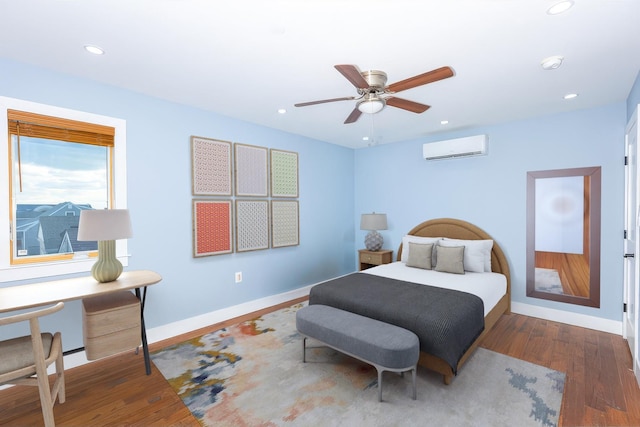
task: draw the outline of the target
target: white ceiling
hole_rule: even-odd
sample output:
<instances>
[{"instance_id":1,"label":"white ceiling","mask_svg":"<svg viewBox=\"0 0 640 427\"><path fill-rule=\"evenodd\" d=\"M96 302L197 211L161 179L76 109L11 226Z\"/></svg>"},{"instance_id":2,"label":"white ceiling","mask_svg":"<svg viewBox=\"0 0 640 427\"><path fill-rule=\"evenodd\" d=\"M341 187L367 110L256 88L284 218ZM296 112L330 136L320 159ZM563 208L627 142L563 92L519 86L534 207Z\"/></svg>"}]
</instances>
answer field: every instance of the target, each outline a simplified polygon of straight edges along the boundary
<instances>
[{"instance_id":1,"label":"white ceiling","mask_svg":"<svg viewBox=\"0 0 640 427\"><path fill-rule=\"evenodd\" d=\"M316 139L354 148L418 138L438 133L625 101L640 68L640 0L575 0L574 7L562 15L550 16L545 11L558 0L0 0L0 58L10 59L82 77ZM422 115L390 107L375 115L363 114L355 124L343 124L357 101L344 101L297 108L294 103L357 95L355 88L333 67L337 64L354 64L363 70L384 70L390 84L448 64L455 72L455 77L401 92L397 96L433 106ZM560 54L566 59L559 69L545 72L540 65L542 58ZM84 52L84 44L97 44L107 52L97 57ZM562 96L572 91L580 95L569 102ZM278 114L278 108L287 108L287 114ZM362 136L371 136L373 141L365 142Z\"/></svg>"}]
</instances>

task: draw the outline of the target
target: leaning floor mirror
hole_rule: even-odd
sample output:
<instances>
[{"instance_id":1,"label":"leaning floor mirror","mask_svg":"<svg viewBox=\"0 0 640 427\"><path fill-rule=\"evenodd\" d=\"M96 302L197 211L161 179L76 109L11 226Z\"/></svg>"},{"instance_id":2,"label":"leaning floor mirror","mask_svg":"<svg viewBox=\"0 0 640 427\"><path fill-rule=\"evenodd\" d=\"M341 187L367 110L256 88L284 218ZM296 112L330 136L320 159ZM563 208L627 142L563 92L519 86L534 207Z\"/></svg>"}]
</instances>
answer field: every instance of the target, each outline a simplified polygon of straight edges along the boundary
<instances>
[{"instance_id":1,"label":"leaning floor mirror","mask_svg":"<svg viewBox=\"0 0 640 427\"><path fill-rule=\"evenodd\" d=\"M527 172L527 231L526 258L527 296L593 307L600 307L600 232L601 210L601 167L579 168Z\"/></svg>"}]
</instances>

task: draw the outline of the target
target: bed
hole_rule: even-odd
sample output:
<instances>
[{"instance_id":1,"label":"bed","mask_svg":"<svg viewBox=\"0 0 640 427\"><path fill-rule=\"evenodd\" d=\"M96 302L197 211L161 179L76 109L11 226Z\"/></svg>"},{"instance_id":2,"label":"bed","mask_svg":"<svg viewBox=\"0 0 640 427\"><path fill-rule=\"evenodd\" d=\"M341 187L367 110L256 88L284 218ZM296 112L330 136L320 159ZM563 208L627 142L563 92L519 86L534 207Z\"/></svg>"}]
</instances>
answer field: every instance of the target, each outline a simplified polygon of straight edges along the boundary
<instances>
[{"instance_id":1,"label":"bed","mask_svg":"<svg viewBox=\"0 0 640 427\"><path fill-rule=\"evenodd\" d=\"M421 341L420 365L443 375L444 384L448 384L502 314L510 312L510 292L511 288L509 267L503 251L491 236L473 224L458 219L442 218L423 222L410 230L397 251L397 261L324 282L313 287L310 292L309 304L324 304L404 327L416 333ZM470 256L476 254L472 249L491 241L490 251L486 249L484 260L476 259L476 266L463 274L452 274L443 270L437 271L406 265L413 263L418 249L429 246L415 244L430 241L423 238L444 238L450 242L438 242L458 252L461 239L466 241L466 253ZM487 278L496 283L480 288ZM407 253L409 248L413 248L414 253ZM465 271L468 264L465 256ZM408 264L408 256L413 257Z\"/></svg>"}]
</instances>

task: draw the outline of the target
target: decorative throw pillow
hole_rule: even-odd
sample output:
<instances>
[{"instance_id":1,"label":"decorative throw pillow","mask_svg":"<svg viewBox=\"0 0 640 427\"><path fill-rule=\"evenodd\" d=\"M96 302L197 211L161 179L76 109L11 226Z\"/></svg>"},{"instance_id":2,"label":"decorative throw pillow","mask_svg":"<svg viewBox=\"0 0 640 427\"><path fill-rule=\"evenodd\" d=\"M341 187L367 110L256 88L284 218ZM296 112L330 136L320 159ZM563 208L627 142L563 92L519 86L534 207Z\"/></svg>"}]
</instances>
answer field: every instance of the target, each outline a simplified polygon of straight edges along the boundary
<instances>
[{"instance_id":1,"label":"decorative throw pillow","mask_svg":"<svg viewBox=\"0 0 640 427\"><path fill-rule=\"evenodd\" d=\"M408 246L410 247L408 258L406 264L409 267L413 267L431 270L432 268L432 252L434 244L421 244L409 242Z\"/></svg>"},{"instance_id":2,"label":"decorative throw pillow","mask_svg":"<svg viewBox=\"0 0 640 427\"><path fill-rule=\"evenodd\" d=\"M411 242L415 243L424 244L436 243L443 238L439 237L424 237L409 235L404 235L402 241L402 246L401 262L406 263L410 252L409 243ZM434 263L432 260L432 266Z\"/></svg>"},{"instance_id":3,"label":"decorative throw pillow","mask_svg":"<svg viewBox=\"0 0 640 427\"><path fill-rule=\"evenodd\" d=\"M437 245L436 250L437 253L435 271L459 274L464 274L464 266L463 261L464 257L465 247L461 246L453 247Z\"/></svg>"},{"instance_id":4,"label":"decorative throw pillow","mask_svg":"<svg viewBox=\"0 0 640 427\"><path fill-rule=\"evenodd\" d=\"M446 247L458 247L462 246L465 247L463 262L464 270L472 272L484 272L484 256L483 251L477 250L477 246L472 245L467 242L464 243L459 241L443 240L438 243L439 246Z\"/></svg>"},{"instance_id":5,"label":"decorative throw pillow","mask_svg":"<svg viewBox=\"0 0 640 427\"><path fill-rule=\"evenodd\" d=\"M440 242L444 246L465 246L464 262L465 270L475 272L491 272L491 253L493 245L493 240L466 240L445 238Z\"/></svg>"}]
</instances>

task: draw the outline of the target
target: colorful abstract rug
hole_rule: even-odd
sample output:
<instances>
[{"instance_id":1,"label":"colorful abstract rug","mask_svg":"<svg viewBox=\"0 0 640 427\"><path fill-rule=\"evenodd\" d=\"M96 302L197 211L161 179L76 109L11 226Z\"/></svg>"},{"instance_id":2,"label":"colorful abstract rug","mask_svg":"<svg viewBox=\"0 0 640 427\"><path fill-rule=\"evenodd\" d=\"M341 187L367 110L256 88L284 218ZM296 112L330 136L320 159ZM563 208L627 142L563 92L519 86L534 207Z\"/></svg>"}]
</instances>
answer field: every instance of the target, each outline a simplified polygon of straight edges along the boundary
<instances>
[{"instance_id":1,"label":"colorful abstract rug","mask_svg":"<svg viewBox=\"0 0 640 427\"><path fill-rule=\"evenodd\" d=\"M442 377L422 368L418 369L417 400L411 400L411 375L402 376L389 372L384 373L383 402L377 400L377 374L375 368L325 347L307 350L307 363L302 363L302 338L295 329L295 312L304 305L300 304L154 352L151 359L194 415L205 426L503 426L556 426L561 405L565 374L481 348L475 352L448 386L443 384ZM311 340L307 340L307 346L319 345Z\"/></svg>"}]
</instances>

